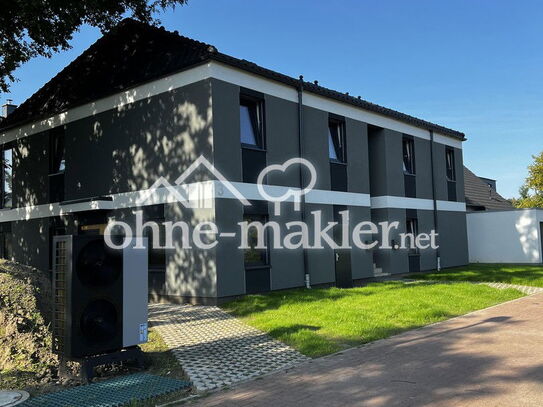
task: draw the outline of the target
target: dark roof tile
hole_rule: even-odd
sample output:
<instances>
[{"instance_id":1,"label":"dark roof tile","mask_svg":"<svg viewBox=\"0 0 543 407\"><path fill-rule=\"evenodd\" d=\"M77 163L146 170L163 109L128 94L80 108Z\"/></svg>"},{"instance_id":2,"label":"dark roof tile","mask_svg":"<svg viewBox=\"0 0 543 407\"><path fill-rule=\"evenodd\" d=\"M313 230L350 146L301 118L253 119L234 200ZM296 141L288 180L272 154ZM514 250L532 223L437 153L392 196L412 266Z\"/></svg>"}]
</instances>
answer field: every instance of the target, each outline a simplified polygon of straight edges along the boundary
<instances>
[{"instance_id":1,"label":"dark roof tile","mask_svg":"<svg viewBox=\"0 0 543 407\"><path fill-rule=\"evenodd\" d=\"M464 166L465 199L468 207L472 207L478 210L503 210L514 209L513 205L507 200L500 195L486 183Z\"/></svg>"}]
</instances>

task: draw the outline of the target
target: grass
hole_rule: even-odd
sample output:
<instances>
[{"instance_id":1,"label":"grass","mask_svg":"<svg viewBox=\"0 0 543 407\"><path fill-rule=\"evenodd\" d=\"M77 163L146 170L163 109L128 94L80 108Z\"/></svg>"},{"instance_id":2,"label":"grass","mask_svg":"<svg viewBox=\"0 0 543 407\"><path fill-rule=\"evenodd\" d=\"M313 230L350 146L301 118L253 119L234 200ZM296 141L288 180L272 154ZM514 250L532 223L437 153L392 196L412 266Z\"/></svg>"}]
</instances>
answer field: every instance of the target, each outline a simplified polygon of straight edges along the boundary
<instances>
[{"instance_id":1,"label":"grass","mask_svg":"<svg viewBox=\"0 0 543 407\"><path fill-rule=\"evenodd\" d=\"M264 295L253 295L222 305L225 309L243 320L248 324L266 332L273 337L288 344L307 356L316 357L328 354L350 347L385 338L398 333L521 297L521 292L512 289L498 290L486 286L467 283L446 284L421 282L410 283L394 282L368 284L364 287L348 289L329 288L307 290L300 289L269 293Z\"/></svg>"},{"instance_id":2,"label":"grass","mask_svg":"<svg viewBox=\"0 0 543 407\"><path fill-rule=\"evenodd\" d=\"M467 266L448 269L438 272L416 275L417 279L458 281L501 282L528 286L543 287L543 265L522 265L500 264L471 264Z\"/></svg>"},{"instance_id":3,"label":"grass","mask_svg":"<svg viewBox=\"0 0 543 407\"><path fill-rule=\"evenodd\" d=\"M148 342L141 345L140 346L144 354L146 367L147 365L148 367L147 373L184 379L185 377L183 370L175 357L170 351L168 347L158 333L153 328L149 328L149 333Z\"/></svg>"},{"instance_id":4,"label":"grass","mask_svg":"<svg viewBox=\"0 0 543 407\"><path fill-rule=\"evenodd\" d=\"M158 333L153 328L149 328L149 333L148 342L144 344L140 345L145 357L145 363L148 368L147 373L163 376L175 378L182 380L188 380L179 363L168 347ZM159 404L163 404L184 398L190 393L190 389L184 389L164 396L158 397L143 401L134 401L128 404L129 407L153 407Z\"/></svg>"}]
</instances>

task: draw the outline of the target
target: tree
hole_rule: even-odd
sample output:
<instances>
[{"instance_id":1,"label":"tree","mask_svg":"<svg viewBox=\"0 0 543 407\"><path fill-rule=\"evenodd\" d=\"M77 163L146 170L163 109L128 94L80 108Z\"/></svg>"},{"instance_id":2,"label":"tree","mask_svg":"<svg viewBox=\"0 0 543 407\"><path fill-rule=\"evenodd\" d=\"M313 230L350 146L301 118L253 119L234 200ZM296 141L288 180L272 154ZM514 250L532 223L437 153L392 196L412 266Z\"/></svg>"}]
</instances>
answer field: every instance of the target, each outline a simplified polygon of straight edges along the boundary
<instances>
[{"instance_id":1,"label":"tree","mask_svg":"<svg viewBox=\"0 0 543 407\"><path fill-rule=\"evenodd\" d=\"M185 4L188 0L124 0L120 1L102 0L0 0L0 92L8 92L9 84L17 79L12 74L19 66L36 56L50 57L53 53L70 48L69 41L82 24L87 24L100 28L103 32L108 30L128 14L138 20L155 24L159 22L152 15L167 8Z\"/></svg>"},{"instance_id":2,"label":"tree","mask_svg":"<svg viewBox=\"0 0 543 407\"><path fill-rule=\"evenodd\" d=\"M543 208L543 151L538 155L533 156L534 162L528 166L528 176L519 190L520 198L514 202L514 205L519 208L531 208L536 207Z\"/></svg>"}]
</instances>

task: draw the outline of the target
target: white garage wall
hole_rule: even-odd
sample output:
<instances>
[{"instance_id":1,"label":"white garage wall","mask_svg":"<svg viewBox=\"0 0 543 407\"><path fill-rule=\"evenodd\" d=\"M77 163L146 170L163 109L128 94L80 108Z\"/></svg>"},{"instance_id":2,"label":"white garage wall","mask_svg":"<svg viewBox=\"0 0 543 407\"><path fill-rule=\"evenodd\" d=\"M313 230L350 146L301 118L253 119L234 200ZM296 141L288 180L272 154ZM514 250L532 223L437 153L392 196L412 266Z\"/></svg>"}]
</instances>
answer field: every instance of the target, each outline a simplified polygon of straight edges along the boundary
<instances>
[{"instance_id":1,"label":"white garage wall","mask_svg":"<svg viewBox=\"0 0 543 407\"><path fill-rule=\"evenodd\" d=\"M533 209L521 210L467 213L467 225L470 262L499 263L541 263L543 258L541 250L540 222L543 222L543 210Z\"/></svg>"}]
</instances>

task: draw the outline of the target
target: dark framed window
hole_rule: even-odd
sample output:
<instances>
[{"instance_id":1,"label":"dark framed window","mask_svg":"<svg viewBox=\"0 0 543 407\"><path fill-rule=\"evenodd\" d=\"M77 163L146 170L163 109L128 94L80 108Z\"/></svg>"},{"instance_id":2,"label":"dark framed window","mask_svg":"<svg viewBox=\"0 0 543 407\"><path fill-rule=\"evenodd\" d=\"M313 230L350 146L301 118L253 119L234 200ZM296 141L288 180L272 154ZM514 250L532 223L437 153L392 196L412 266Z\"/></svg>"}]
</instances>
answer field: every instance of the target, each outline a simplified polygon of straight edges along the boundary
<instances>
[{"instance_id":1,"label":"dark framed window","mask_svg":"<svg viewBox=\"0 0 543 407\"><path fill-rule=\"evenodd\" d=\"M0 234L1 254L1 258L12 261L13 257L13 256L12 233L4 232Z\"/></svg>"},{"instance_id":2,"label":"dark framed window","mask_svg":"<svg viewBox=\"0 0 543 407\"><path fill-rule=\"evenodd\" d=\"M451 181L456 181L455 162L454 150L451 148L446 148L446 175L448 180Z\"/></svg>"},{"instance_id":3,"label":"dark framed window","mask_svg":"<svg viewBox=\"0 0 543 407\"><path fill-rule=\"evenodd\" d=\"M13 148L8 148L4 147L1 151L2 171L2 184L1 189L2 195L1 204L2 208L13 208L13 188L12 190L13 182Z\"/></svg>"},{"instance_id":4,"label":"dark framed window","mask_svg":"<svg viewBox=\"0 0 543 407\"><path fill-rule=\"evenodd\" d=\"M0 258L8 260L13 260L13 237L11 229L11 222L5 222L0 225Z\"/></svg>"},{"instance_id":5,"label":"dark framed window","mask_svg":"<svg viewBox=\"0 0 543 407\"><path fill-rule=\"evenodd\" d=\"M65 144L64 127L60 126L50 130L49 135L49 202L62 202L64 199L64 176L66 167L65 156Z\"/></svg>"},{"instance_id":6,"label":"dark framed window","mask_svg":"<svg viewBox=\"0 0 543 407\"><path fill-rule=\"evenodd\" d=\"M414 140L408 137L404 137L402 141L403 159L403 170L404 174L408 174L413 175L415 174L415 165L414 144Z\"/></svg>"},{"instance_id":7,"label":"dark framed window","mask_svg":"<svg viewBox=\"0 0 543 407\"><path fill-rule=\"evenodd\" d=\"M53 174L62 173L65 171L65 144L64 129L61 127L51 130L50 137L49 173L49 174Z\"/></svg>"},{"instance_id":8,"label":"dark framed window","mask_svg":"<svg viewBox=\"0 0 543 407\"><path fill-rule=\"evenodd\" d=\"M418 219L416 218L407 218L406 221L406 233L410 234L414 237L413 238L411 245L414 245L416 237L417 237L418 233ZM408 250L412 253L418 253L418 249L416 248L411 248Z\"/></svg>"},{"instance_id":9,"label":"dark framed window","mask_svg":"<svg viewBox=\"0 0 543 407\"><path fill-rule=\"evenodd\" d=\"M249 248L244 250L244 263L246 268L264 266L269 265L268 240L267 235L267 231L264 232L264 242L267 249L257 249L256 247L258 243L258 234L255 227L250 227L248 230L247 240ZM243 221L250 223L253 222L258 222L265 226L267 219L267 215L244 214Z\"/></svg>"},{"instance_id":10,"label":"dark framed window","mask_svg":"<svg viewBox=\"0 0 543 407\"><path fill-rule=\"evenodd\" d=\"M334 162L345 163L346 161L346 152L345 131L345 127L343 122L339 120L331 119L328 125L328 135L329 157L330 161Z\"/></svg>"},{"instance_id":11,"label":"dark framed window","mask_svg":"<svg viewBox=\"0 0 543 407\"><path fill-rule=\"evenodd\" d=\"M265 148L264 137L264 112L263 101L257 98L245 96L241 95L240 98L240 140L243 148L244 147L263 149Z\"/></svg>"}]
</instances>

